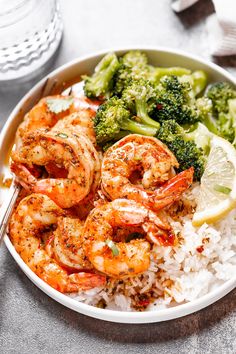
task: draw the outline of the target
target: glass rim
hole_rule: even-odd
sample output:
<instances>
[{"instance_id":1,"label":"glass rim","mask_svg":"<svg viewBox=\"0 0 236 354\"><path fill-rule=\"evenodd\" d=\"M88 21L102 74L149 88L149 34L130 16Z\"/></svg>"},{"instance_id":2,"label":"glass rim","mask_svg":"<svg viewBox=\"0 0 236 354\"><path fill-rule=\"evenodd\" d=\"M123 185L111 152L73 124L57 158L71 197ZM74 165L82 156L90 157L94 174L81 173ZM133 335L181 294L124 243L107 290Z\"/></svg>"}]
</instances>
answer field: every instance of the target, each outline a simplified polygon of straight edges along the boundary
<instances>
[{"instance_id":1,"label":"glass rim","mask_svg":"<svg viewBox=\"0 0 236 354\"><path fill-rule=\"evenodd\" d=\"M22 7L28 2L31 0L21 0L19 3L8 8L6 9L8 10L6 10L1 11L0 9L0 17L3 16L9 15L10 14L14 12Z\"/></svg>"},{"instance_id":2,"label":"glass rim","mask_svg":"<svg viewBox=\"0 0 236 354\"><path fill-rule=\"evenodd\" d=\"M30 15L33 12L42 4L42 0L18 0L18 2L19 3L15 2L15 6L13 5L5 10L1 11L1 6L0 9L0 29L6 28L19 22L23 19ZM58 4L57 0L51 0L54 6L58 6L55 4ZM33 4L35 6L30 6Z\"/></svg>"}]
</instances>

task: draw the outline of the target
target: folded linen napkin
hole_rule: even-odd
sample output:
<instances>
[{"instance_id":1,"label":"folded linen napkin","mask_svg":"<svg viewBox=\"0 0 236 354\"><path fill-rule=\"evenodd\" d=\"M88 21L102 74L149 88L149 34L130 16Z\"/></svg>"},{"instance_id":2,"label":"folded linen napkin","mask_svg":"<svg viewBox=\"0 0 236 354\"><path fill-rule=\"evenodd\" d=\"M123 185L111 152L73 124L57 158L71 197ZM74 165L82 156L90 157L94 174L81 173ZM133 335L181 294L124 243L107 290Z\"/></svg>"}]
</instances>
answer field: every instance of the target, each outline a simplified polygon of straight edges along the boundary
<instances>
[{"instance_id":1,"label":"folded linen napkin","mask_svg":"<svg viewBox=\"0 0 236 354\"><path fill-rule=\"evenodd\" d=\"M216 13L208 17L206 23L209 39L209 43L210 51L212 55L220 56L231 55L236 54L236 0L211 0L213 1ZM172 7L176 12L180 12L197 2L199 0L177 0L172 3Z\"/></svg>"}]
</instances>

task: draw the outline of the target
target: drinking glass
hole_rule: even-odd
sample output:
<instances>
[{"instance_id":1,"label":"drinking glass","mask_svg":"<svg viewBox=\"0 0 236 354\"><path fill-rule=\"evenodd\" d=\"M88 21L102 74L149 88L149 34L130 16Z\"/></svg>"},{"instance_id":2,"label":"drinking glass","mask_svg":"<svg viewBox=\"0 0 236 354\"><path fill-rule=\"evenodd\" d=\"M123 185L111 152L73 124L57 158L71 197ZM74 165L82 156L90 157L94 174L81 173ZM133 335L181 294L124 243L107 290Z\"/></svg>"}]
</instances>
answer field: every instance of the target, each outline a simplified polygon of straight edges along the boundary
<instances>
[{"instance_id":1,"label":"drinking glass","mask_svg":"<svg viewBox=\"0 0 236 354\"><path fill-rule=\"evenodd\" d=\"M56 51L61 40L63 27L61 17L57 0L0 0L0 82L15 80L28 76L35 76L46 64Z\"/></svg>"}]
</instances>

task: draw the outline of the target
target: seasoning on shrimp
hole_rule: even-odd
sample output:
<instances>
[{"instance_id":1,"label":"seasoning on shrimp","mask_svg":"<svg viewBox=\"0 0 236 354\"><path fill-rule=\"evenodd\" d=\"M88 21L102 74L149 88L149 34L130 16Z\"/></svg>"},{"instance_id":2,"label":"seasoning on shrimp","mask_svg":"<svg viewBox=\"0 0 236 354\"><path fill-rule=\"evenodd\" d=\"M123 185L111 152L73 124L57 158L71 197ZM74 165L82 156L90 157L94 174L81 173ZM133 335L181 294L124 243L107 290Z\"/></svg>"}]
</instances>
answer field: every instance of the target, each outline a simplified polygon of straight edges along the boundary
<instances>
[{"instance_id":1,"label":"seasoning on shrimp","mask_svg":"<svg viewBox=\"0 0 236 354\"><path fill-rule=\"evenodd\" d=\"M175 176L173 168L178 167L178 163L175 157L169 149L161 142L155 138L132 134L122 139L108 149L103 159L101 176L102 178L102 186L103 190L108 197L113 200L119 198L125 198L135 200L150 208L157 211L169 205L179 198L184 191L189 188L192 183L193 177L193 168L186 170Z\"/></svg>"},{"instance_id":2,"label":"seasoning on shrimp","mask_svg":"<svg viewBox=\"0 0 236 354\"><path fill-rule=\"evenodd\" d=\"M92 118L95 114L98 104L89 105L84 103L85 97L77 97L58 95L48 96L41 99L25 116L23 122L19 126L17 130L16 137L16 148L19 149L22 144L22 140L25 135L38 129L44 128L47 129L52 128L58 121L67 116L75 112L81 112L81 117L88 117ZM55 102L57 102L56 108L59 106L60 109L54 109L53 111L52 107L55 107ZM54 102L54 105L51 104Z\"/></svg>"},{"instance_id":3,"label":"seasoning on shrimp","mask_svg":"<svg viewBox=\"0 0 236 354\"><path fill-rule=\"evenodd\" d=\"M95 191L100 179L100 162L98 154L92 143L86 136L74 134L69 130L65 130L61 132L55 130L47 132L40 130L31 133L23 139L23 145L20 150L13 153L12 158L13 162L11 166L12 171L16 174L23 187L32 192L41 193L48 195L53 200L62 208L68 208L78 204L82 200L92 191ZM48 172L55 177L49 178L37 179L28 169L34 165L44 166Z\"/></svg>"},{"instance_id":4,"label":"seasoning on shrimp","mask_svg":"<svg viewBox=\"0 0 236 354\"><path fill-rule=\"evenodd\" d=\"M51 243L53 249L52 252L57 262L67 269L72 270L89 270L93 268L91 263L88 260L86 256L82 247L83 239L83 228L84 224L79 218L63 217L58 217L57 222L57 228L54 232L53 236L50 240L50 245Z\"/></svg>"},{"instance_id":5,"label":"seasoning on shrimp","mask_svg":"<svg viewBox=\"0 0 236 354\"><path fill-rule=\"evenodd\" d=\"M76 269L76 273L67 272L65 268L52 257L53 252L50 254L42 241L43 231L47 230L49 226L56 225L60 222L62 217L66 217L67 213L59 207L51 200L47 196L38 194L32 194L22 200L13 214L9 226L9 232L11 240L17 251L26 264L43 280L57 290L64 293L85 290L104 285L105 281L105 277L101 275L90 272L83 272L88 269L88 265L84 261L84 256L83 251L75 252L73 259L73 269ZM56 250L60 255L59 246L56 244ZM57 239L59 236L59 229L57 232ZM82 272L77 272L79 268ZM62 244L65 242L62 239ZM79 251L79 241L78 246Z\"/></svg>"},{"instance_id":6,"label":"seasoning on shrimp","mask_svg":"<svg viewBox=\"0 0 236 354\"><path fill-rule=\"evenodd\" d=\"M165 223L153 212L142 205L132 200L118 199L100 206L93 209L86 220L84 232L84 246L85 252L88 258L93 265L95 269L107 275L118 278L131 277L146 271L150 264L150 242L162 246L173 244L173 234L169 225ZM139 228L140 233L143 235L143 238L133 239L126 243L122 236L115 244L114 241L118 228L124 228L128 231L130 227L132 232L133 227Z\"/></svg>"},{"instance_id":7,"label":"seasoning on shrimp","mask_svg":"<svg viewBox=\"0 0 236 354\"><path fill-rule=\"evenodd\" d=\"M94 145L96 145L96 140L93 122L93 118L95 114L96 113L92 110L86 109L82 109L79 111L67 116L64 118L58 121L52 129L53 130L62 131L66 129L69 129L75 133L80 134L82 134L81 133L85 135L91 140Z\"/></svg>"}]
</instances>

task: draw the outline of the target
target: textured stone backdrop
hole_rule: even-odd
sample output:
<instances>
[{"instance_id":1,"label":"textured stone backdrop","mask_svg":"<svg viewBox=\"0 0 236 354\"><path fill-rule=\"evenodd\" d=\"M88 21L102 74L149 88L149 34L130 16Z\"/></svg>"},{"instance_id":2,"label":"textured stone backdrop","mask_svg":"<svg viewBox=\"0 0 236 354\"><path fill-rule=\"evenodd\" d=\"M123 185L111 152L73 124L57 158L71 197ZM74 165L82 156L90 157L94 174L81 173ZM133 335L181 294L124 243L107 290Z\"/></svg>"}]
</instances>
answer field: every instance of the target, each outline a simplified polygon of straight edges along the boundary
<instances>
[{"instance_id":1,"label":"textured stone backdrop","mask_svg":"<svg viewBox=\"0 0 236 354\"><path fill-rule=\"evenodd\" d=\"M29 281L16 264L3 244L0 250L0 352L4 354L71 353L87 354L118 353L141 354L166 353L205 353L230 354L236 352L236 291L232 292L224 298L208 308L187 317L168 322L146 325L134 325L114 324L93 319L76 313L57 303L48 297ZM64 38L57 57L49 70L54 68L78 56L109 47L135 45L162 45L185 50L210 59L206 35L205 18L214 11L210 0L202 0L190 9L179 15L174 14L170 7L171 0L61 0L61 5L64 22ZM37 80L33 80L19 87L0 88L0 120L1 126L17 102L33 84ZM236 57L211 59L236 74Z\"/></svg>"}]
</instances>

